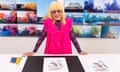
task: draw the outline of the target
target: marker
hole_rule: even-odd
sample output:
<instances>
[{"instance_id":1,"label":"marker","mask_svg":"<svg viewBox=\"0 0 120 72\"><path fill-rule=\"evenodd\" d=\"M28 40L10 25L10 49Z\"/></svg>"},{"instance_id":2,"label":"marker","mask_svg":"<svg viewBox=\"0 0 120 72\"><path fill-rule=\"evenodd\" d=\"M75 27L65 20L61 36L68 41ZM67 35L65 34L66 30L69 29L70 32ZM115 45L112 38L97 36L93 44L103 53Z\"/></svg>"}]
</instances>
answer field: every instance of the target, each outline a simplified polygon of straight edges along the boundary
<instances>
[{"instance_id":1,"label":"marker","mask_svg":"<svg viewBox=\"0 0 120 72\"><path fill-rule=\"evenodd\" d=\"M16 63L16 57L12 57L10 61L12 63Z\"/></svg>"},{"instance_id":2,"label":"marker","mask_svg":"<svg viewBox=\"0 0 120 72\"><path fill-rule=\"evenodd\" d=\"M21 62L22 58L23 57L17 57L16 60L16 64L19 64Z\"/></svg>"}]
</instances>

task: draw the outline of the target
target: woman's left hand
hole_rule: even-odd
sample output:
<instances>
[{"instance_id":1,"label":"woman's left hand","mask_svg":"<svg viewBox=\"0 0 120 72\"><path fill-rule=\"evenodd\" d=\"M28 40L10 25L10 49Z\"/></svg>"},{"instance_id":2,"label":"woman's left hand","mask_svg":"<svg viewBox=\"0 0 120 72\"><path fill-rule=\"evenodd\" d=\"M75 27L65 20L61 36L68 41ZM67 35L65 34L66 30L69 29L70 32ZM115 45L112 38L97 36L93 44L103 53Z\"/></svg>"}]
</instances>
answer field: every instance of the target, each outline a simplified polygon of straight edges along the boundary
<instances>
[{"instance_id":1,"label":"woman's left hand","mask_svg":"<svg viewBox=\"0 0 120 72\"><path fill-rule=\"evenodd\" d=\"M88 53L84 51L82 51L81 50L80 55L87 55Z\"/></svg>"}]
</instances>

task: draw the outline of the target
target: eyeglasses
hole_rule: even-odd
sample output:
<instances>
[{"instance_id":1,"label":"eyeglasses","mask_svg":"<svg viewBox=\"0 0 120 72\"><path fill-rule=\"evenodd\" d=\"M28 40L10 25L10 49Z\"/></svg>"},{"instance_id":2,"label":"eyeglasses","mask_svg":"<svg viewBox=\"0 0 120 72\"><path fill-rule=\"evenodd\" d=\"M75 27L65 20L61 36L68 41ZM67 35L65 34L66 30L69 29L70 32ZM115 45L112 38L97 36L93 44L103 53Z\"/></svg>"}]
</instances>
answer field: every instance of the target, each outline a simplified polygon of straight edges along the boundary
<instances>
[{"instance_id":1,"label":"eyeglasses","mask_svg":"<svg viewBox=\"0 0 120 72\"><path fill-rule=\"evenodd\" d=\"M63 11L61 10L55 10L51 11L51 13L61 13Z\"/></svg>"}]
</instances>

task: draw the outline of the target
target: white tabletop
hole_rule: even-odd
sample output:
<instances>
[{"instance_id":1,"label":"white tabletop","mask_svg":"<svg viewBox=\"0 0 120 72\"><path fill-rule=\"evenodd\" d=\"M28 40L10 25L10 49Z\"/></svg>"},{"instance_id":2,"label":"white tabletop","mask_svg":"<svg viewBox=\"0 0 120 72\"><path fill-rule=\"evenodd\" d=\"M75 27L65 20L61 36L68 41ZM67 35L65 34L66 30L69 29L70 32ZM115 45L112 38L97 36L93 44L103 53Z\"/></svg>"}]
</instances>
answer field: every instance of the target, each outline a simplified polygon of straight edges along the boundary
<instances>
[{"instance_id":1,"label":"white tabletop","mask_svg":"<svg viewBox=\"0 0 120 72\"><path fill-rule=\"evenodd\" d=\"M78 55L79 58L85 70L85 72L120 72L120 67L119 69L120 65L120 54L90 54L86 55ZM16 64L10 63L11 58L14 57L19 57L22 55L16 54L0 54L0 72L21 72L17 70L21 70L19 69L23 68L25 61L27 57L23 57L23 59L20 64ZM102 61L108 66L108 70L106 71L95 71L93 68L93 63L99 61L100 60Z\"/></svg>"},{"instance_id":2,"label":"white tabletop","mask_svg":"<svg viewBox=\"0 0 120 72\"><path fill-rule=\"evenodd\" d=\"M11 58L14 57L18 57L20 55L10 54L0 54L0 72L16 72L16 71L18 67L18 65L16 64L10 63Z\"/></svg>"},{"instance_id":3,"label":"white tabletop","mask_svg":"<svg viewBox=\"0 0 120 72\"><path fill-rule=\"evenodd\" d=\"M120 72L120 54L89 54L87 55L82 56L80 55L79 57L83 66L85 70L85 72ZM100 61L99 60L103 61L108 67L108 70L106 71L95 71L95 69L93 67L93 63Z\"/></svg>"}]
</instances>

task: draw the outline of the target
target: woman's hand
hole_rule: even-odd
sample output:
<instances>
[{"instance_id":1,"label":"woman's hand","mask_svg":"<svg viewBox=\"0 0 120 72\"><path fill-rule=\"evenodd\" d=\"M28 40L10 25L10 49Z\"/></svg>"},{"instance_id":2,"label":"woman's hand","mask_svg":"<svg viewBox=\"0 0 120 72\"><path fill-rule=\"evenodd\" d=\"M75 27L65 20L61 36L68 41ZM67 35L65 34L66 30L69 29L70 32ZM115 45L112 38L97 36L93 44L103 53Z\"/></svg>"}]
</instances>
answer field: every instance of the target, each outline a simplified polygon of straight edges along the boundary
<instances>
[{"instance_id":1,"label":"woman's hand","mask_svg":"<svg viewBox=\"0 0 120 72\"><path fill-rule=\"evenodd\" d=\"M81 50L80 55L87 55L88 53L84 51L82 51Z\"/></svg>"},{"instance_id":2,"label":"woman's hand","mask_svg":"<svg viewBox=\"0 0 120 72\"><path fill-rule=\"evenodd\" d=\"M28 56L32 56L36 53L32 52L27 52L22 55Z\"/></svg>"}]
</instances>

